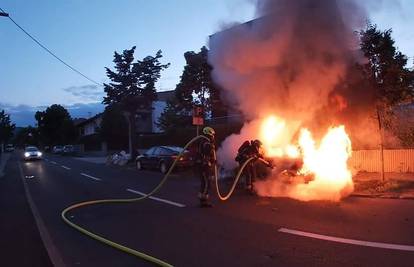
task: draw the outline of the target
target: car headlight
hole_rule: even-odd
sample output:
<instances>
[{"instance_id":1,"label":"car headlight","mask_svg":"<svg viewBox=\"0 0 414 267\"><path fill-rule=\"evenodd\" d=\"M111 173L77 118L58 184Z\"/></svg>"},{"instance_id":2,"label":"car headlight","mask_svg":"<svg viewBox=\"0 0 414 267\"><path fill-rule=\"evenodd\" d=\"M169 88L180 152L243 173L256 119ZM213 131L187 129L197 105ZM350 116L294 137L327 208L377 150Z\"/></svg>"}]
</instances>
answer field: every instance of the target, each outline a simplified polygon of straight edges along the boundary
<instances>
[{"instance_id":1,"label":"car headlight","mask_svg":"<svg viewBox=\"0 0 414 267\"><path fill-rule=\"evenodd\" d=\"M38 157L42 156L42 153L41 152L37 152L37 156L40 156Z\"/></svg>"},{"instance_id":2,"label":"car headlight","mask_svg":"<svg viewBox=\"0 0 414 267\"><path fill-rule=\"evenodd\" d=\"M25 157L29 157L30 155L30 153L26 152L24 154Z\"/></svg>"}]
</instances>

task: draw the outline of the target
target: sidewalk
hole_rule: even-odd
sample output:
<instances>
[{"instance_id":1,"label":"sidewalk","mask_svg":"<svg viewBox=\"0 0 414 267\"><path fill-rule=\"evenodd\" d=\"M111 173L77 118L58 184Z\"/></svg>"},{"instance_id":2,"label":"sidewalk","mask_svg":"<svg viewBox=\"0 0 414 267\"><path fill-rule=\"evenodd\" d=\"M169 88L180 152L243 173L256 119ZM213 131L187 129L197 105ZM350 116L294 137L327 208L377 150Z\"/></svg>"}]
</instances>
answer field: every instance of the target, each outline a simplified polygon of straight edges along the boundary
<instances>
[{"instance_id":1,"label":"sidewalk","mask_svg":"<svg viewBox=\"0 0 414 267\"><path fill-rule=\"evenodd\" d=\"M97 164L105 164L106 162L107 157L73 157L74 159L83 161Z\"/></svg>"},{"instance_id":2,"label":"sidewalk","mask_svg":"<svg viewBox=\"0 0 414 267\"><path fill-rule=\"evenodd\" d=\"M351 195L362 197L388 198L403 199L414 199L414 173L385 173L385 180L382 182L380 173L375 173L361 172L353 177L355 188L355 192Z\"/></svg>"},{"instance_id":3,"label":"sidewalk","mask_svg":"<svg viewBox=\"0 0 414 267\"><path fill-rule=\"evenodd\" d=\"M16 159L12 157L7 165L5 172L6 175L0 180L0 210L2 211L0 223L0 231L2 250L0 262L2 266L17 266L21 267L30 266L38 266L47 267L52 265L39 233L35 220L28 203Z\"/></svg>"}]
</instances>

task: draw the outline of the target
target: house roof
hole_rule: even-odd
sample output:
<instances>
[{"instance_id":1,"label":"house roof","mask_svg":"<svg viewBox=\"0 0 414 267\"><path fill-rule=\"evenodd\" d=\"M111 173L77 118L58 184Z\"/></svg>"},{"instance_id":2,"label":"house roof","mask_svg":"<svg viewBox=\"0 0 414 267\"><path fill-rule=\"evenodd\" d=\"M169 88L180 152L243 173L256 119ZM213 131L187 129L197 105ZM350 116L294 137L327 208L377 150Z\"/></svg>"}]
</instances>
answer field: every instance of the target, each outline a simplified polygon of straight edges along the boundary
<instances>
[{"instance_id":1,"label":"house roof","mask_svg":"<svg viewBox=\"0 0 414 267\"><path fill-rule=\"evenodd\" d=\"M157 92L157 97L158 99L156 100L161 101L162 101L166 102L175 98L175 90L170 90L168 91L163 91Z\"/></svg>"},{"instance_id":2,"label":"house roof","mask_svg":"<svg viewBox=\"0 0 414 267\"><path fill-rule=\"evenodd\" d=\"M74 125L76 126L81 123L85 121L86 120L88 119L85 118L74 118L73 121Z\"/></svg>"},{"instance_id":3,"label":"house roof","mask_svg":"<svg viewBox=\"0 0 414 267\"><path fill-rule=\"evenodd\" d=\"M76 124L76 127L81 127L96 120L98 118L102 116L103 114L104 113L99 113L94 116L88 119L86 119Z\"/></svg>"}]
</instances>

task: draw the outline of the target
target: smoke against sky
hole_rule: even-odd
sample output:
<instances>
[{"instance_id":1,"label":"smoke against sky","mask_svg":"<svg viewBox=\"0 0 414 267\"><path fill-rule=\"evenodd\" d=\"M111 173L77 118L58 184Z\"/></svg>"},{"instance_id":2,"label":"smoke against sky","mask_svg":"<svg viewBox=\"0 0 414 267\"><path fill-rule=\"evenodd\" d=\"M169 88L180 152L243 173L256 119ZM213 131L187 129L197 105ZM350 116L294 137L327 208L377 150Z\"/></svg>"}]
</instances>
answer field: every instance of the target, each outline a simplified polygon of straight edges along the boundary
<instances>
[{"instance_id":1,"label":"smoke against sky","mask_svg":"<svg viewBox=\"0 0 414 267\"><path fill-rule=\"evenodd\" d=\"M320 107L328 104L330 95L333 91L335 86L343 75L347 64L352 56L351 45L355 44L355 36L353 32L355 18L349 26L348 20L343 20L339 6L333 1L300 0L296 1L281 1L260 1L257 7L261 18L253 22L241 25L213 36L210 43L211 52L210 61L214 67L213 76L216 81L224 87L228 100L232 102L249 118L256 118L275 111L284 117L295 120L307 118L311 119L314 114ZM343 12L353 14L362 13L361 8L354 3L344 6Z\"/></svg>"},{"instance_id":2,"label":"smoke against sky","mask_svg":"<svg viewBox=\"0 0 414 267\"><path fill-rule=\"evenodd\" d=\"M338 90L338 86L345 77L349 65L362 59L355 49L359 42L353 30L363 27L366 20L365 9L356 1L349 0L339 1L309 0L300 0L294 1L284 0L270 1L257 1L257 12L258 19L215 34L211 37L209 61L213 66L213 79L224 88L224 97L231 105L239 110L249 120L260 120L270 114L275 114L287 120L289 131L286 141L290 142L301 125L316 131L324 131L333 123L337 122L336 113L346 109L350 100L360 98L354 96L352 88ZM243 140L257 138L257 127L254 122L246 125L241 135L232 135L225 141L219 154L221 163L230 167L234 166L234 160L222 155L226 153L233 153Z\"/></svg>"}]
</instances>

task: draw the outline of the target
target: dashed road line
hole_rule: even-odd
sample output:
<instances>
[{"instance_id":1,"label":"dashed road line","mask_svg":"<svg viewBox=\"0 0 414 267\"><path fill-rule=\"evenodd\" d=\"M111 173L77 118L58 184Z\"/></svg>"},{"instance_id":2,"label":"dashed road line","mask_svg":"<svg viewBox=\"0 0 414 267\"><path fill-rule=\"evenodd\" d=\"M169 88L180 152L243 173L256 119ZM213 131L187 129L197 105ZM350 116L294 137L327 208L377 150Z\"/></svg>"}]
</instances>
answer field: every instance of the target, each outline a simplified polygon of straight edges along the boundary
<instances>
[{"instance_id":1,"label":"dashed road line","mask_svg":"<svg viewBox=\"0 0 414 267\"><path fill-rule=\"evenodd\" d=\"M67 170L71 170L71 168L64 165L61 165L61 167Z\"/></svg>"},{"instance_id":2,"label":"dashed road line","mask_svg":"<svg viewBox=\"0 0 414 267\"><path fill-rule=\"evenodd\" d=\"M54 161L51 161L49 162L56 165L58 163Z\"/></svg>"},{"instance_id":3,"label":"dashed road line","mask_svg":"<svg viewBox=\"0 0 414 267\"><path fill-rule=\"evenodd\" d=\"M178 207L182 208L187 207L183 204L168 200L156 197L150 196L149 199L161 202ZM143 196L147 195L146 194L142 192L131 189L126 189L126 191Z\"/></svg>"},{"instance_id":4,"label":"dashed road line","mask_svg":"<svg viewBox=\"0 0 414 267\"><path fill-rule=\"evenodd\" d=\"M46 158L42 158L47 162L50 161Z\"/></svg>"},{"instance_id":5,"label":"dashed road line","mask_svg":"<svg viewBox=\"0 0 414 267\"><path fill-rule=\"evenodd\" d=\"M97 181L101 181L102 179L83 173L80 173L81 175L94 180Z\"/></svg>"},{"instance_id":6,"label":"dashed road line","mask_svg":"<svg viewBox=\"0 0 414 267\"><path fill-rule=\"evenodd\" d=\"M406 245L402 245L387 243L374 242L359 240L349 239L336 237L306 232L284 228L281 228L277 231L281 232L295 235L300 236L323 240L340 243L362 246L380 248L396 250L410 251L414 251L414 246Z\"/></svg>"}]
</instances>

